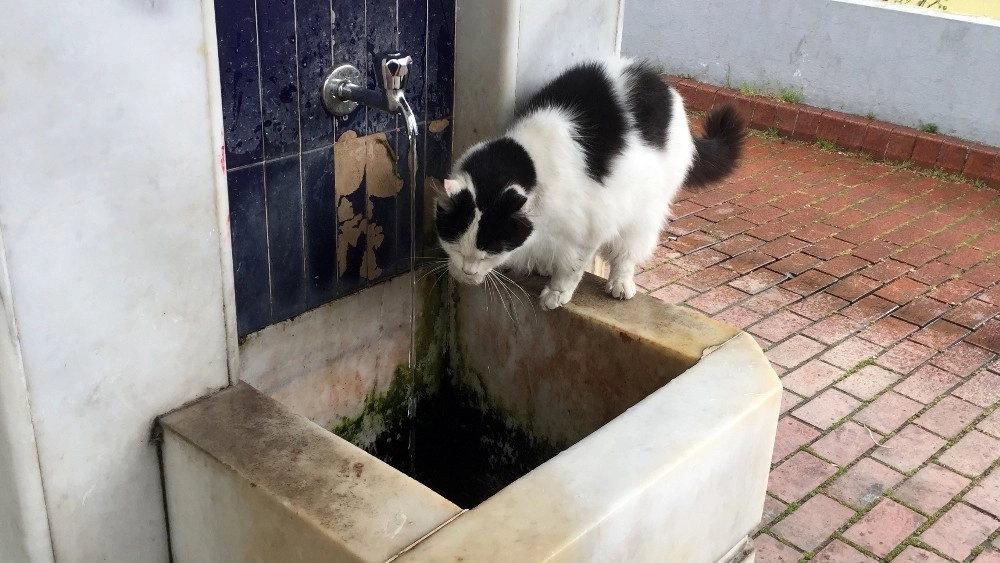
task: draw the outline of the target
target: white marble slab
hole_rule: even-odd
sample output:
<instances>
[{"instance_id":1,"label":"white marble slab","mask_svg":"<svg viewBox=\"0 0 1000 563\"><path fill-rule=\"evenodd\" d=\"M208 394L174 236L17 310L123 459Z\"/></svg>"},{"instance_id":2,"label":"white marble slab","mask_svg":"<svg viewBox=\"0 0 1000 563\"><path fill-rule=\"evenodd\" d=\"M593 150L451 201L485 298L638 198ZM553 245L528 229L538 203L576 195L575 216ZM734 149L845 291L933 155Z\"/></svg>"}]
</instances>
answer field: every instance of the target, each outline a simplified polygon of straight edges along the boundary
<instances>
[{"instance_id":1,"label":"white marble slab","mask_svg":"<svg viewBox=\"0 0 1000 563\"><path fill-rule=\"evenodd\" d=\"M438 531L399 558L399 562L490 561L501 553L504 561L562 561L571 562L646 561L694 563L719 561L757 524L761 516L781 394L780 382L751 336L742 333L709 354L693 367L605 426Z\"/></svg>"},{"instance_id":2,"label":"white marble slab","mask_svg":"<svg viewBox=\"0 0 1000 563\"><path fill-rule=\"evenodd\" d=\"M226 332L223 305L224 276L217 211L221 118L207 76L217 71L204 37L214 38L214 27L205 18L205 2L115 2L98 7L85 3L12 3L0 19L0 140L0 223L7 251L8 270L54 553L59 561L167 561L168 553L155 447L149 443L154 416L227 384Z\"/></svg>"},{"instance_id":3,"label":"white marble slab","mask_svg":"<svg viewBox=\"0 0 1000 563\"><path fill-rule=\"evenodd\" d=\"M278 562L361 561L381 563L461 512L459 508L419 483L263 395L242 382L231 388L164 417L165 438L164 461L172 543L176 561L224 563L254 561Z\"/></svg>"},{"instance_id":4,"label":"white marble slab","mask_svg":"<svg viewBox=\"0 0 1000 563\"><path fill-rule=\"evenodd\" d=\"M344 418L360 415L366 396L385 392L398 366L407 364L410 345L410 288L412 276L404 275L325 305L284 322L270 326L249 336L240 347L239 378L323 427L332 428Z\"/></svg>"},{"instance_id":5,"label":"white marble slab","mask_svg":"<svg viewBox=\"0 0 1000 563\"><path fill-rule=\"evenodd\" d=\"M513 289L516 299L508 296L502 303L495 292L488 293L480 286L460 287L456 316L461 330L457 354L469 371L458 374L464 384L488 397L491 405L519 422L533 433L557 445L575 443L658 389L700 360L704 349L724 343L737 334L739 330L689 309L667 305L647 295L638 295L627 302L608 298L603 280L588 274L582 280L571 302L557 311L541 311L534 299L546 282L542 277L515 278L525 292Z\"/></svg>"},{"instance_id":6,"label":"white marble slab","mask_svg":"<svg viewBox=\"0 0 1000 563\"><path fill-rule=\"evenodd\" d=\"M0 561L44 562L53 560L36 445L32 428L27 386L11 301L9 279L7 273L4 244L0 233L0 336Z\"/></svg>"}]
</instances>

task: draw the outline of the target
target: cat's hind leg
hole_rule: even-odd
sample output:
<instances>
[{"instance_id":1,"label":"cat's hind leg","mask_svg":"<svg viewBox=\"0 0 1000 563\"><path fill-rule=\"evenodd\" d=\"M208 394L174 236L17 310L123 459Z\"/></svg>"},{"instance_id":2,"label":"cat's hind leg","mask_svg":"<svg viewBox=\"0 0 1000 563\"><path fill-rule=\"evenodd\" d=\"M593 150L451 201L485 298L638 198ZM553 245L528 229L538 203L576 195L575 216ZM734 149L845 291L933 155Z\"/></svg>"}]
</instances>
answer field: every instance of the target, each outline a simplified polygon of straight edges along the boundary
<instances>
[{"instance_id":1,"label":"cat's hind leg","mask_svg":"<svg viewBox=\"0 0 1000 563\"><path fill-rule=\"evenodd\" d=\"M651 229L633 229L617 237L602 248L602 252L610 264L610 270L606 290L609 295L617 299L627 300L635 296L637 291L634 279L636 265L650 257L655 249L658 239L659 231Z\"/></svg>"}]
</instances>

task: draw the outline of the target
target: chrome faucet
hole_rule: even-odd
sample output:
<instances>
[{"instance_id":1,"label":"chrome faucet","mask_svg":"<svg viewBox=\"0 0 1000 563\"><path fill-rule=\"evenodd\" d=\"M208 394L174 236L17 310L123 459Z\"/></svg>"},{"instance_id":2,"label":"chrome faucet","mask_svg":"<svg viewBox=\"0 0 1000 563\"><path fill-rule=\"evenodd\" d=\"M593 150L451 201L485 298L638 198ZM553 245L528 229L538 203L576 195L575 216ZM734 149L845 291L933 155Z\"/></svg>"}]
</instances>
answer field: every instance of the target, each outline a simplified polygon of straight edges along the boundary
<instances>
[{"instance_id":1,"label":"chrome faucet","mask_svg":"<svg viewBox=\"0 0 1000 563\"><path fill-rule=\"evenodd\" d=\"M411 56L398 52L376 53L373 59L378 90L370 90L361 85L361 72L351 64L340 64L327 76L322 88L322 100L327 111L337 116L346 116L356 109L360 103L392 114L401 113L405 119L408 134L414 138L417 134L417 120L404 94L413 60Z\"/></svg>"}]
</instances>

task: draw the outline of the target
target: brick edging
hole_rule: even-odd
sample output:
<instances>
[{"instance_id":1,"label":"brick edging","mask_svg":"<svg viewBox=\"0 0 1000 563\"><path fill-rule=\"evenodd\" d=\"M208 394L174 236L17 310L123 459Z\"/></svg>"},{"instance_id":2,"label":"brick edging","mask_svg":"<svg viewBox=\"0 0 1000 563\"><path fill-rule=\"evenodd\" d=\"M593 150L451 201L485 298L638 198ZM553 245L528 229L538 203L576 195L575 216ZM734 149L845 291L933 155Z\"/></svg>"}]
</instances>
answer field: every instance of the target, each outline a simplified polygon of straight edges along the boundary
<instances>
[{"instance_id":1,"label":"brick edging","mask_svg":"<svg viewBox=\"0 0 1000 563\"><path fill-rule=\"evenodd\" d=\"M753 128L764 130L773 128L783 135L793 139L809 142L824 140L832 142L843 149L868 153L875 159L893 162L910 162L922 168L937 169L962 175L971 180L981 180L993 188L1000 189L1000 148L938 134L927 133L911 128L827 109L755 96L742 95L737 91L675 76L665 77L683 96L686 108L691 111L706 111L728 103L734 105Z\"/></svg>"}]
</instances>

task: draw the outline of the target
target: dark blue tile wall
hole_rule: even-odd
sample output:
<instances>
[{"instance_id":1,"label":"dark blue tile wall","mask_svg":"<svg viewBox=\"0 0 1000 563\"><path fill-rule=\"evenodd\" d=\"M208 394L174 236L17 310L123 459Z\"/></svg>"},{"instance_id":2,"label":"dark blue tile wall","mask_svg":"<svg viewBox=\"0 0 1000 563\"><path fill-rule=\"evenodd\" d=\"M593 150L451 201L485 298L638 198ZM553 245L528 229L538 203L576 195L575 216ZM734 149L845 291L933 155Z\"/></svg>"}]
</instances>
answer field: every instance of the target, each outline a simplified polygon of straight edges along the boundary
<instances>
[{"instance_id":1,"label":"dark blue tile wall","mask_svg":"<svg viewBox=\"0 0 1000 563\"><path fill-rule=\"evenodd\" d=\"M454 1L422 0L215 0L235 282L238 332L240 337L409 270L412 205L422 210L424 176L443 177L450 163L450 130L439 120L451 118L454 64ZM405 92L420 122L416 200L412 202L408 158L409 141L397 118L364 107L337 121L324 111L319 94L323 79L335 64L349 62L363 70L369 87L375 87L371 53L397 49L412 54L416 65ZM385 197L386 189L369 189L370 178L362 177L359 187L336 187L337 140L352 131L359 136L382 134L397 158L404 185L395 195ZM423 228L422 213L417 211L417 233ZM436 133L426 127L434 120Z\"/></svg>"},{"instance_id":2,"label":"dark blue tile wall","mask_svg":"<svg viewBox=\"0 0 1000 563\"><path fill-rule=\"evenodd\" d=\"M264 164L254 164L228 172L228 182L231 235L233 239L233 260L238 332L242 335L265 326L270 321L270 285L264 187Z\"/></svg>"},{"instance_id":3,"label":"dark blue tile wall","mask_svg":"<svg viewBox=\"0 0 1000 563\"><path fill-rule=\"evenodd\" d=\"M219 56L224 129L225 133L227 165L232 168L263 160L263 148L261 130L261 112L260 77L257 54L256 16L253 4L248 2L230 1L218 3L216 7L217 36Z\"/></svg>"},{"instance_id":4,"label":"dark blue tile wall","mask_svg":"<svg viewBox=\"0 0 1000 563\"><path fill-rule=\"evenodd\" d=\"M306 251L306 308L312 308L332 300L338 295L337 276L337 250L336 245L337 225L335 193L330 187L334 185L333 169L329 164L333 159L333 147L326 147L318 150L302 153L304 224Z\"/></svg>"}]
</instances>

